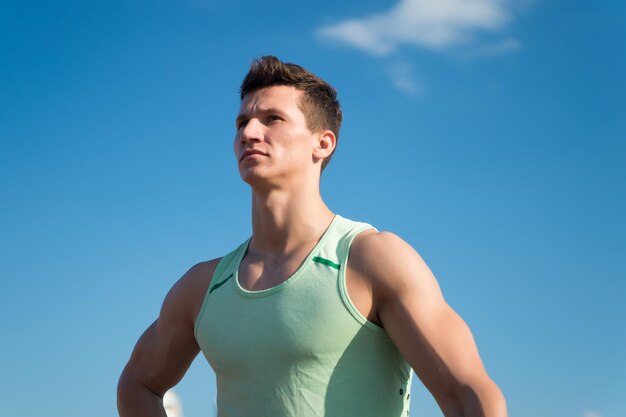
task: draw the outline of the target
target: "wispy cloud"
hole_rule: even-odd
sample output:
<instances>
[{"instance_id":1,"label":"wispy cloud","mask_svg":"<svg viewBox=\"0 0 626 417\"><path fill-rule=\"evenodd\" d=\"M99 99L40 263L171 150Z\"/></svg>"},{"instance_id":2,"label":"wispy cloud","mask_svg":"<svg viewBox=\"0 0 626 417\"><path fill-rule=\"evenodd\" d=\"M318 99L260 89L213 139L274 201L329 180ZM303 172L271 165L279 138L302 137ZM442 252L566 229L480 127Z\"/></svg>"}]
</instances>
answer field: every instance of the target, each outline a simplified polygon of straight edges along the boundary
<instances>
[{"instance_id":1,"label":"wispy cloud","mask_svg":"<svg viewBox=\"0 0 626 417\"><path fill-rule=\"evenodd\" d=\"M405 62L398 62L391 66L389 70L389 75L394 86L400 90L412 96L419 94L421 91L421 87L414 79L411 66Z\"/></svg>"},{"instance_id":2,"label":"wispy cloud","mask_svg":"<svg viewBox=\"0 0 626 417\"><path fill-rule=\"evenodd\" d=\"M592 410L586 410L582 415L582 417L604 417L599 412Z\"/></svg>"},{"instance_id":3,"label":"wispy cloud","mask_svg":"<svg viewBox=\"0 0 626 417\"><path fill-rule=\"evenodd\" d=\"M374 55L385 56L395 51L403 44L410 45L437 51L445 50L450 48L478 44L483 33L500 33L512 19L511 6L513 0L400 0L391 10L362 18L349 19L318 28L316 32L320 37L337 41L360 49ZM503 42L495 43L499 48L492 47L492 53L509 51L517 40L509 39Z\"/></svg>"},{"instance_id":4,"label":"wispy cloud","mask_svg":"<svg viewBox=\"0 0 626 417\"><path fill-rule=\"evenodd\" d=\"M318 37L356 48L374 56L387 57L405 46L437 52L453 51L456 56L463 58L481 58L509 53L520 48L521 44L518 40L504 34L506 27L513 19L513 8L530 2L533 0L401 0L389 10L360 18L351 18L320 27L315 31ZM414 80L411 67L404 58L402 63L389 65L388 73L394 86L405 93L412 95L421 92L420 84Z\"/></svg>"}]
</instances>

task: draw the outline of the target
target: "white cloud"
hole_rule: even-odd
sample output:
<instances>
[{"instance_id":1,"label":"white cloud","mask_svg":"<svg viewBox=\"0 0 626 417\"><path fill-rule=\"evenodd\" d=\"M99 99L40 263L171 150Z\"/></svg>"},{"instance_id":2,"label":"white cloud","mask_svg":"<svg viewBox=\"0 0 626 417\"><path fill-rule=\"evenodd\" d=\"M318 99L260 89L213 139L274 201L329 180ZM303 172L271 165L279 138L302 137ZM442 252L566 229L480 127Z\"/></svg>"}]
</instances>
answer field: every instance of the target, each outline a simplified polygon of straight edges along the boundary
<instances>
[{"instance_id":1,"label":"white cloud","mask_svg":"<svg viewBox=\"0 0 626 417\"><path fill-rule=\"evenodd\" d=\"M479 35L485 33L498 33L512 20L510 8L513 0L401 0L391 10L359 19L350 19L319 28L316 32L318 36L344 43L375 55L383 56L392 53L402 44L411 45L437 51L480 43ZM513 39L493 43L492 53L502 53L518 47L519 43Z\"/></svg>"},{"instance_id":2,"label":"white cloud","mask_svg":"<svg viewBox=\"0 0 626 417\"><path fill-rule=\"evenodd\" d=\"M599 412L592 410L588 410L584 412L582 416L585 417L603 417Z\"/></svg>"},{"instance_id":3,"label":"white cloud","mask_svg":"<svg viewBox=\"0 0 626 417\"><path fill-rule=\"evenodd\" d=\"M410 95L415 95L421 92L421 88L413 78L412 75L412 69L410 65L406 63L402 62L394 64L390 69L389 73L392 82L395 87L404 92Z\"/></svg>"}]
</instances>

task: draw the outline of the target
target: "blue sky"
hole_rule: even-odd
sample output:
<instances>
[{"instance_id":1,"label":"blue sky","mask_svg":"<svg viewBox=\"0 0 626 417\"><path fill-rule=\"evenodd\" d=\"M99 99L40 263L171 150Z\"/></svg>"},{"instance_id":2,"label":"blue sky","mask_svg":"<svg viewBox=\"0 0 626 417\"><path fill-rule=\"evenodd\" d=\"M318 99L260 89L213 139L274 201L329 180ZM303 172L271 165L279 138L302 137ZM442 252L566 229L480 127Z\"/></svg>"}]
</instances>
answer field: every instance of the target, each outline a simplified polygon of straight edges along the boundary
<instances>
[{"instance_id":1,"label":"blue sky","mask_svg":"<svg viewBox=\"0 0 626 417\"><path fill-rule=\"evenodd\" d=\"M323 0L307 6L285 1L263 2L185 0L176 2L100 1L0 2L0 310L0 398L5 415L114 416L116 380L138 336L153 321L168 287L194 263L221 256L250 234L249 189L239 179L231 149L239 86L252 58L269 53L305 66L337 86L345 117L338 150L322 179L322 192L331 210L399 234L420 252L438 278L449 303L466 319L473 331L488 370L506 394L511 417L626 417L626 282L626 53L626 2L451 0L334 2ZM187 417L213 416L214 377L201 356L177 388ZM413 390L412 414L425 417L441 415L417 380Z\"/></svg>"}]
</instances>

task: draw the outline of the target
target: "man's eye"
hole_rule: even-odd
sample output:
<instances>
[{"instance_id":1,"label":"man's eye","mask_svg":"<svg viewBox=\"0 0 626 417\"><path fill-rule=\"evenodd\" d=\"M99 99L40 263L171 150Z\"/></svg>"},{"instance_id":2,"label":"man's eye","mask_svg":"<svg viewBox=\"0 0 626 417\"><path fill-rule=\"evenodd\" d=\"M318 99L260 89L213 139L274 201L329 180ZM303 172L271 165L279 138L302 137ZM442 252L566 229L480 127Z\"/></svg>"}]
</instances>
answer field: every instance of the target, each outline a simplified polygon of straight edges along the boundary
<instances>
[{"instance_id":1,"label":"man's eye","mask_svg":"<svg viewBox=\"0 0 626 417\"><path fill-rule=\"evenodd\" d=\"M276 115L271 115L267 117L269 121L274 121L283 120L280 116Z\"/></svg>"},{"instance_id":2,"label":"man's eye","mask_svg":"<svg viewBox=\"0 0 626 417\"><path fill-rule=\"evenodd\" d=\"M242 120L238 122L236 126L238 130L244 128L246 126L247 122L247 120Z\"/></svg>"}]
</instances>

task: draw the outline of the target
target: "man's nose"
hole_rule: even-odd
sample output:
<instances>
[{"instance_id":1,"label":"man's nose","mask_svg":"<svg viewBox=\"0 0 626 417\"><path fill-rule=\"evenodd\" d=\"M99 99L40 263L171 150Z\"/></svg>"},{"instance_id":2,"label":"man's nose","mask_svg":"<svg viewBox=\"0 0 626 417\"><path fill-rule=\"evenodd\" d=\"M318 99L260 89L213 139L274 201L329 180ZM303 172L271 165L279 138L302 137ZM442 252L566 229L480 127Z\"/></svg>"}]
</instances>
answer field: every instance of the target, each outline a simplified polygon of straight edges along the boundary
<instances>
[{"instance_id":1,"label":"man's nose","mask_svg":"<svg viewBox=\"0 0 626 417\"><path fill-rule=\"evenodd\" d=\"M263 126L258 119L252 118L246 122L246 125L241 129L240 134L240 138L242 142L249 141L258 141L262 140L263 136Z\"/></svg>"}]
</instances>

